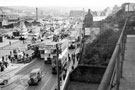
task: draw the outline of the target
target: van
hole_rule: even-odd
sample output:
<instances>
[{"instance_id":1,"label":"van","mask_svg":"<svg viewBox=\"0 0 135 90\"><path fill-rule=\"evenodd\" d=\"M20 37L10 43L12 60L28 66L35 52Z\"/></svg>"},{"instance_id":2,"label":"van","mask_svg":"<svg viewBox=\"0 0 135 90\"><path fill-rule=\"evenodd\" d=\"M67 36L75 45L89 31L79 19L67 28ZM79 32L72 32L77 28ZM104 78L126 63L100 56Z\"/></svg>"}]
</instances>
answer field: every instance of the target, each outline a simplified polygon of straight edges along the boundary
<instances>
[{"instance_id":1,"label":"van","mask_svg":"<svg viewBox=\"0 0 135 90\"><path fill-rule=\"evenodd\" d=\"M30 85L36 85L34 84L38 85L39 81L40 82L42 78L42 73L41 69L37 68L39 69L35 69L30 72L28 83Z\"/></svg>"}]
</instances>

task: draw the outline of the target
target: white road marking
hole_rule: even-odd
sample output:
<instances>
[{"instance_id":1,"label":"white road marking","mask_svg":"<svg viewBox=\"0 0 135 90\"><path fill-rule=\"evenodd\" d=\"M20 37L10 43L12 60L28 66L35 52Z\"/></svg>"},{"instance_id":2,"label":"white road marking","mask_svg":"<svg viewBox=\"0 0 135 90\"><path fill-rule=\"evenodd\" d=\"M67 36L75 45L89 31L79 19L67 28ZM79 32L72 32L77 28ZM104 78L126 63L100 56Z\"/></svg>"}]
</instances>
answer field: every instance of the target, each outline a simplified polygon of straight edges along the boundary
<instances>
[{"instance_id":1,"label":"white road marking","mask_svg":"<svg viewBox=\"0 0 135 90\"><path fill-rule=\"evenodd\" d=\"M56 87L56 83L55 83L52 88L51 90L54 90Z\"/></svg>"},{"instance_id":2,"label":"white road marking","mask_svg":"<svg viewBox=\"0 0 135 90\"><path fill-rule=\"evenodd\" d=\"M22 90L26 90L28 86L27 86Z\"/></svg>"},{"instance_id":3,"label":"white road marking","mask_svg":"<svg viewBox=\"0 0 135 90\"><path fill-rule=\"evenodd\" d=\"M52 75L43 86L41 90L45 89L44 88L50 80L52 77Z\"/></svg>"}]
</instances>

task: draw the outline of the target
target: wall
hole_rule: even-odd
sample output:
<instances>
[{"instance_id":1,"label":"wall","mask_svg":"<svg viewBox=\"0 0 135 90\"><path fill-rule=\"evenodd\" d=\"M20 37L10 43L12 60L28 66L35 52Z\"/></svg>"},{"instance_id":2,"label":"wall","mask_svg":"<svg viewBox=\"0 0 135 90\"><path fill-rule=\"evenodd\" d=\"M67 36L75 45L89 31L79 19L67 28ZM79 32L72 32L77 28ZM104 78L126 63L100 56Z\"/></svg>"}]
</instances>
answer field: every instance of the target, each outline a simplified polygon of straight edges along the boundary
<instances>
[{"instance_id":1,"label":"wall","mask_svg":"<svg viewBox=\"0 0 135 90\"><path fill-rule=\"evenodd\" d=\"M70 80L73 81L81 82L90 83L94 83L99 84L106 69L106 67L100 66L90 66L86 65L88 66L84 65L80 65L71 73Z\"/></svg>"}]
</instances>

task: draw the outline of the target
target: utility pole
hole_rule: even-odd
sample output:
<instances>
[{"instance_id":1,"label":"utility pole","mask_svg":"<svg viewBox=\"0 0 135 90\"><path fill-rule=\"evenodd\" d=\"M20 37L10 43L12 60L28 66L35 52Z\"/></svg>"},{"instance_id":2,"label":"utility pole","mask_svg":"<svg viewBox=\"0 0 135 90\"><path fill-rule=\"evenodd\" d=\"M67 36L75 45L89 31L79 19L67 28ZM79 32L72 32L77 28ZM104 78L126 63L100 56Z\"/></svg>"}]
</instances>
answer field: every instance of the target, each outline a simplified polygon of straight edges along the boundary
<instances>
[{"instance_id":1,"label":"utility pole","mask_svg":"<svg viewBox=\"0 0 135 90\"><path fill-rule=\"evenodd\" d=\"M58 81L57 79L58 86L57 84L58 88L57 90L60 90L60 79L59 66L59 58L58 60L59 54L59 49L58 44L56 44L57 56L57 77Z\"/></svg>"}]
</instances>

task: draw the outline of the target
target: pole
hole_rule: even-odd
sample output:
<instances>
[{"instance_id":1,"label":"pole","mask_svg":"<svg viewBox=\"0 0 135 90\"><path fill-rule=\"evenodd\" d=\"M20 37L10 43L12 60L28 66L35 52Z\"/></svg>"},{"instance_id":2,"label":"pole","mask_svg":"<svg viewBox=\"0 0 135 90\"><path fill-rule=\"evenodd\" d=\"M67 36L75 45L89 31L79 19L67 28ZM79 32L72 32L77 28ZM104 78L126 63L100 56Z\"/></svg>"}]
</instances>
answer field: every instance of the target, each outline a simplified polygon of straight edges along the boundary
<instances>
[{"instance_id":1,"label":"pole","mask_svg":"<svg viewBox=\"0 0 135 90\"><path fill-rule=\"evenodd\" d=\"M120 54L121 56L120 51L120 43L119 46L119 52L117 53L119 53L116 60L116 84L117 82L116 86L116 90L119 90L120 78Z\"/></svg>"},{"instance_id":2,"label":"pole","mask_svg":"<svg viewBox=\"0 0 135 90\"><path fill-rule=\"evenodd\" d=\"M60 75L59 70L59 58L58 60L59 55L59 51L58 44L56 44L57 56L57 80L58 78L57 82L58 86L58 90L60 90L60 76L59 73Z\"/></svg>"}]
</instances>

